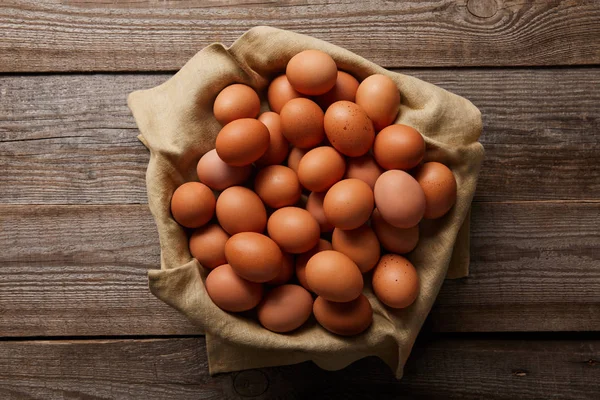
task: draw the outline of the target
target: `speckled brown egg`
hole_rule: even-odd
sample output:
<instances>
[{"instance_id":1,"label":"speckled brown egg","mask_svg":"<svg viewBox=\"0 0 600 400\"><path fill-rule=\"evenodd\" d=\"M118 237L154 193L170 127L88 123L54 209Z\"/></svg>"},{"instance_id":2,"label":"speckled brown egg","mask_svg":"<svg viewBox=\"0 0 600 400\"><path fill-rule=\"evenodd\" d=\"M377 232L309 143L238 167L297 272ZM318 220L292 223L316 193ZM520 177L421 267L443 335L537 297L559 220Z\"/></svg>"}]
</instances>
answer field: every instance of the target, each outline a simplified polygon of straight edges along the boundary
<instances>
[{"instance_id":1,"label":"speckled brown egg","mask_svg":"<svg viewBox=\"0 0 600 400\"><path fill-rule=\"evenodd\" d=\"M209 187L199 182L187 182L178 187L174 192L171 199L171 212L174 219L181 225L188 228L197 228L207 223L213 217L215 210L215 196Z\"/></svg>"},{"instance_id":2,"label":"speckled brown egg","mask_svg":"<svg viewBox=\"0 0 600 400\"><path fill-rule=\"evenodd\" d=\"M297 207L285 207L277 210L269 217L267 225L267 230L270 237L286 252L296 254L306 252L315 246L318 242L320 234L319 226L317 222L308 211Z\"/></svg>"},{"instance_id":3,"label":"speckled brown egg","mask_svg":"<svg viewBox=\"0 0 600 400\"><path fill-rule=\"evenodd\" d=\"M411 305L417 298L419 291L419 278L416 270L410 261L400 255L392 254L387 254L382 256L374 271L372 279L373 290L380 301L392 308L405 308Z\"/></svg>"},{"instance_id":4,"label":"speckled brown egg","mask_svg":"<svg viewBox=\"0 0 600 400\"><path fill-rule=\"evenodd\" d=\"M285 104L280 113L282 133L284 136L293 146L303 148L311 148L317 146L323 139L325 135L324 130L324 116L323 112L319 106L311 100L304 98L297 98L289 101Z\"/></svg>"},{"instance_id":5,"label":"speckled brown egg","mask_svg":"<svg viewBox=\"0 0 600 400\"><path fill-rule=\"evenodd\" d=\"M294 274L295 266L295 260L293 255L287 253L283 253L282 267L278 275L274 278L265 283L271 285L281 285L289 282Z\"/></svg>"},{"instance_id":6,"label":"speckled brown egg","mask_svg":"<svg viewBox=\"0 0 600 400\"><path fill-rule=\"evenodd\" d=\"M426 148L425 142L421 134L415 129L409 126L400 124L395 124L387 127L380 131L376 137L373 148L373 153L376 160L379 165L386 169L395 169L408 170L413 168L419 164L424 156Z\"/></svg>"},{"instance_id":7,"label":"speckled brown egg","mask_svg":"<svg viewBox=\"0 0 600 400\"><path fill-rule=\"evenodd\" d=\"M324 328L333 333L344 336L351 336L356 335L364 331L371 325L373 318L373 313L371 305L367 298L362 293L359 297L352 301L343 303L327 301L322 297L317 297L313 305L313 312L318 323Z\"/></svg>"},{"instance_id":8,"label":"speckled brown egg","mask_svg":"<svg viewBox=\"0 0 600 400\"><path fill-rule=\"evenodd\" d=\"M271 165L260 170L256 176L254 184L254 190L265 204L272 208L279 208L295 204L300 199L301 193L301 188L300 183L296 174L291 168L280 165Z\"/></svg>"},{"instance_id":9,"label":"speckled brown egg","mask_svg":"<svg viewBox=\"0 0 600 400\"><path fill-rule=\"evenodd\" d=\"M320 227L321 232L329 232L333 231L334 227L327 219L324 212L323 207L323 203L326 192L311 192L306 203L306 209L317 221Z\"/></svg>"},{"instance_id":10,"label":"speckled brown egg","mask_svg":"<svg viewBox=\"0 0 600 400\"><path fill-rule=\"evenodd\" d=\"M317 245L313 248L307 252L300 254L296 257L295 268L296 277L301 285L307 290L312 291L308 285L306 278L306 266L311 257L317 253L322 251L329 250L333 250L332 244L328 241L324 239L320 239Z\"/></svg>"},{"instance_id":11,"label":"speckled brown egg","mask_svg":"<svg viewBox=\"0 0 600 400\"><path fill-rule=\"evenodd\" d=\"M270 136L269 146L267 150L255 163L259 166L279 164L286 160L289 150L289 143L282 133L281 128L281 120L279 115L273 112L265 112L259 116L258 120L264 124L268 129Z\"/></svg>"},{"instance_id":12,"label":"speckled brown egg","mask_svg":"<svg viewBox=\"0 0 600 400\"><path fill-rule=\"evenodd\" d=\"M298 167L301 159L308 151L308 149L303 149L295 147L292 147L292 148L289 153L287 161L287 166L289 167L297 173L298 171Z\"/></svg>"},{"instance_id":13,"label":"speckled brown egg","mask_svg":"<svg viewBox=\"0 0 600 400\"><path fill-rule=\"evenodd\" d=\"M345 161L343 156L333 148L328 146L321 146L308 151L302 158L298 166L297 172L299 180L303 187L311 191L318 192L322 192L328 189L342 178L345 172L346 166Z\"/></svg>"},{"instance_id":14,"label":"speckled brown egg","mask_svg":"<svg viewBox=\"0 0 600 400\"><path fill-rule=\"evenodd\" d=\"M403 254L411 252L417 246L419 238L419 229L418 225L410 228L398 228L386 222L381 215L377 208L373 212L371 219L371 226L382 246L387 250L394 253Z\"/></svg>"},{"instance_id":15,"label":"speckled brown egg","mask_svg":"<svg viewBox=\"0 0 600 400\"><path fill-rule=\"evenodd\" d=\"M308 291L302 287L297 285L288 284L275 288L267 293L257 309L257 313L258 319L262 326L274 332L281 333L289 332L298 328L306 322L312 313L313 303L312 297Z\"/></svg>"},{"instance_id":16,"label":"speckled brown egg","mask_svg":"<svg viewBox=\"0 0 600 400\"><path fill-rule=\"evenodd\" d=\"M189 246L191 255L199 261L202 266L208 269L213 269L218 266L226 263L225 250L225 245L230 236L217 224L210 224L195 230L190 237Z\"/></svg>"},{"instance_id":17,"label":"speckled brown egg","mask_svg":"<svg viewBox=\"0 0 600 400\"><path fill-rule=\"evenodd\" d=\"M354 178L362 180L370 186L373 191L375 182L384 171L369 153L359 157L349 157L346 162L347 164L345 178Z\"/></svg>"},{"instance_id":18,"label":"speckled brown egg","mask_svg":"<svg viewBox=\"0 0 600 400\"><path fill-rule=\"evenodd\" d=\"M342 302L346 302L354 300L361 294L363 287L363 278L360 270L356 264L347 256L337 251L331 250L327 250L317 253L311 257L306 266L306 277L307 283L313 292L329 301Z\"/></svg>"},{"instance_id":19,"label":"speckled brown egg","mask_svg":"<svg viewBox=\"0 0 600 400\"><path fill-rule=\"evenodd\" d=\"M234 186L227 189L220 194L216 204L216 215L219 223L228 234L232 235L242 232L253 232L262 233L266 226L267 216L265 207L258 195L249 189L238 186Z\"/></svg>"},{"instance_id":20,"label":"speckled brown egg","mask_svg":"<svg viewBox=\"0 0 600 400\"><path fill-rule=\"evenodd\" d=\"M354 102L359 83L352 75L343 71L338 71L336 82L333 88L326 93L315 98L315 101L325 110L333 103L344 100Z\"/></svg>"},{"instance_id":21,"label":"speckled brown egg","mask_svg":"<svg viewBox=\"0 0 600 400\"><path fill-rule=\"evenodd\" d=\"M260 100L258 94L249 86L242 84L233 84L223 89L217 96L214 103L213 110L216 119L223 125L235 120L245 118L255 118L258 114L260 110Z\"/></svg>"},{"instance_id":22,"label":"speckled brown egg","mask_svg":"<svg viewBox=\"0 0 600 400\"><path fill-rule=\"evenodd\" d=\"M286 75L293 88L299 92L308 95L320 95L325 93L332 89L336 82L337 76L337 66L334 60L327 54L318 50L306 50L297 54L290 59L286 68Z\"/></svg>"},{"instance_id":23,"label":"speckled brown egg","mask_svg":"<svg viewBox=\"0 0 600 400\"><path fill-rule=\"evenodd\" d=\"M392 79L386 76L379 74L375 74L368 77L362 81L357 90L355 102L362 107L373 123L376 131L380 131L387 126L393 123L398 114L401 100L400 93L396 85Z\"/></svg>"},{"instance_id":24,"label":"speckled brown egg","mask_svg":"<svg viewBox=\"0 0 600 400\"><path fill-rule=\"evenodd\" d=\"M240 312L249 310L257 306L261 301L263 294L263 288L262 284L247 281L236 274L229 264L224 264L213 269L208 275L206 279L205 285L208 295L217 306L225 311L234 312Z\"/></svg>"},{"instance_id":25,"label":"speckled brown egg","mask_svg":"<svg viewBox=\"0 0 600 400\"><path fill-rule=\"evenodd\" d=\"M436 162L429 162L422 165L415 173L415 178L423 190L425 197L426 204L424 218L431 219L439 218L446 214L455 204L457 195L457 185L456 180L451 170L443 164Z\"/></svg>"},{"instance_id":26,"label":"speckled brown egg","mask_svg":"<svg viewBox=\"0 0 600 400\"><path fill-rule=\"evenodd\" d=\"M267 96L270 109L276 113L280 113L282 108L289 100L305 96L294 89L289 82L285 74L277 77L270 83Z\"/></svg>"},{"instance_id":27,"label":"speckled brown egg","mask_svg":"<svg viewBox=\"0 0 600 400\"><path fill-rule=\"evenodd\" d=\"M215 149L213 149L204 154L200 159L197 165L197 172L199 180L214 190L221 191L231 186L238 185L244 182L250 175L252 171L251 165L239 167L230 166L219 157Z\"/></svg>"},{"instance_id":28,"label":"speckled brown egg","mask_svg":"<svg viewBox=\"0 0 600 400\"><path fill-rule=\"evenodd\" d=\"M363 181L356 179L344 179L334 185L328 190L323 202L323 207L325 215L328 221L336 227L344 230L355 229L367 222L370 217L374 207L374 199L373 192L369 186Z\"/></svg>"},{"instance_id":29,"label":"speckled brown egg","mask_svg":"<svg viewBox=\"0 0 600 400\"><path fill-rule=\"evenodd\" d=\"M425 210L425 196L418 182L410 175L404 171L396 170L389 170L382 174L378 179L375 185L374 194L376 206L384 219L393 226L400 228L410 228L418 224L422 218Z\"/></svg>"},{"instance_id":30,"label":"speckled brown egg","mask_svg":"<svg viewBox=\"0 0 600 400\"><path fill-rule=\"evenodd\" d=\"M369 226L365 224L356 229L348 230L342 230L337 228L333 231L332 240L333 249L344 254L354 261L363 274L373 269L379 260L381 251L379 242L375 233Z\"/></svg>"},{"instance_id":31,"label":"speckled brown egg","mask_svg":"<svg viewBox=\"0 0 600 400\"><path fill-rule=\"evenodd\" d=\"M263 123L255 119L247 118L243 118L231 122L224 126L218 134L216 140L216 149L217 153L222 160L228 164L234 166L243 166L248 165L259 159L269 149L270 135L268 129Z\"/></svg>"},{"instance_id":32,"label":"speckled brown egg","mask_svg":"<svg viewBox=\"0 0 600 400\"><path fill-rule=\"evenodd\" d=\"M263 283L275 278L281 271L283 260L283 254L275 242L267 236L253 232L244 232L233 235L226 243L225 248L225 255L228 263L238 275L247 280L252 282Z\"/></svg>"},{"instance_id":33,"label":"speckled brown egg","mask_svg":"<svg viewBox=\"0 0 600 400\"><path fill-rule=\"evenodd\" d=\"M327 138L333 147L341 153L351 157L357 157L366 154L370 149L375 138L375 134L372 122L362 108L356 104L348 101L338 101L330 106L327 110L324 117L324 127Z\"/></svg>"}]
</instances>

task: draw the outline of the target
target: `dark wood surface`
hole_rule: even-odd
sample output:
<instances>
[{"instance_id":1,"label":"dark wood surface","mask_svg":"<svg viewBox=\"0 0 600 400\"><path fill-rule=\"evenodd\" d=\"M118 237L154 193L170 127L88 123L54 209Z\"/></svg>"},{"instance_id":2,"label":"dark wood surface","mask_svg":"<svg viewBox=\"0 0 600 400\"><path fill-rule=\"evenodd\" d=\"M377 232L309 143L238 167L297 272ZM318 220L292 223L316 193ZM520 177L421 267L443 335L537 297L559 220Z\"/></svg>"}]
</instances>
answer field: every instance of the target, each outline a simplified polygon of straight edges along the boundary
<instances>
[{"instance_id":1,"label":"dark wood surface","mask_svg":"<svg viewBox=\"0 0 600 400\"><path fill-rule=\"evenodd\" d=\"M493 0L280 2L264 1L36 1L10 0L0 3L0 367L0 399L126 399L131 398L190 399L404 398L599 399L600 393L600 2L593 0ZM471 100L483 112L485 156L472 213L471 276L446 282L406 368L406 377L398 383L381 360L366 358L339 372L325 372L310 363L209 377L203 337L184 318L152 296L147 289L146 271L159 266L158 236L146 204L145 169L150 156L135 136L139 134L125 102L127 93L164 82L199 49L215 40L228 44L247 29L261 23L294 30L339 44L386 67L427 80Z\"/></svg>"}]
</instances>

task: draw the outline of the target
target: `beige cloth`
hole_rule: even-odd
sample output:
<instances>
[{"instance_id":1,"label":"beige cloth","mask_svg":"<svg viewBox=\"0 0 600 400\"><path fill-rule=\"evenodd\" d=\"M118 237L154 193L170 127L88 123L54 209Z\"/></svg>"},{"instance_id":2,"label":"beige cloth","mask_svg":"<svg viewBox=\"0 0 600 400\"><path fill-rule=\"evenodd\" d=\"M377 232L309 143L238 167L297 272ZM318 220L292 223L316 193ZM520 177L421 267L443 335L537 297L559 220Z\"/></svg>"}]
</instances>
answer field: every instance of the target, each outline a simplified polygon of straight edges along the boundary
<instances>
[{"instance_id":1,"label":"beige cloth","mask_svg":"<svg viewBox=\"0 0 600 400\"><path fill-rule=\"evenodd\" d=\"M228 49L219 44L210 45L195 55L176 75L160 86L130 94L128 102L141 132L140 140L150 149L151 155L147 173L147 185L149 205L158 227L161 249L161 269L149 271L150 290L160 299L180 311L206 332L206 342L211 374L251 368L290 364L311 360L324 369L339 369L363 357L375 355L384 360L399 378L417 335L436 298L445 276L460 277L468 274L469 234L468 215L483 154L483 147L477 142L482 128L480 112L467 100L416 78L388 71L344 49L311 37L267 27L256 27L245 33ZM425 136L427 145L426 160L441 161L453 170L458 184L457 204L444 218L422 224L419 246L408 257L416 266L420 279L420 295L413 305L403 311L382 307L367 284L364 292L374 307L373 325L363 334L348 338L332 335L312 320L291 334L277 334L264 329L254 320L248 317L224 312L213 304L204 288L205 271L189 253L187 233L170 216L170 198L175 188L186 181L197 180L195 165L202 154L213 148L220 126L212 114L213 101L221 89L235 82L250 85L264 96L268 82L282 72L291 56L305 49L320 49L331 55L340 69L351 73L360 80L374 73L386 74L395 81L402 95L402 104L397 122L413 126Z\"/></svg>"}]
</instances>

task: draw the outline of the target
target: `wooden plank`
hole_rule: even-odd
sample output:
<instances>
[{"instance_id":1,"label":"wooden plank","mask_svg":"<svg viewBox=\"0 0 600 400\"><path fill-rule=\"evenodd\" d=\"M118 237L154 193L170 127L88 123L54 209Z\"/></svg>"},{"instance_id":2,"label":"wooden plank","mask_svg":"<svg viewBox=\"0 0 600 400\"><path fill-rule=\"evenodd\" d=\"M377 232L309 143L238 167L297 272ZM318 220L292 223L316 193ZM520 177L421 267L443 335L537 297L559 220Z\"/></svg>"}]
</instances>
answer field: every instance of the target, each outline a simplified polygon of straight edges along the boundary
<instances>
[{"instance_id":1,"label":"wooden plank","mask_svg":"<svg viewBox=\"0 0 600 400\"><path fill-rule=\"evenodd\" d=\"M137 89L153 87L168 79L168 74L137 75L90 75L8 76L0 77L0 171L0 203L51 203L55 204L106 203L146 203L145 171L149 156L147 151L136 139L138 132L125 102L127 93ZM600 68L572 68L566 69L501 69L401 70L471 99L482 111L484 122L484 131L481 140L486 148L486 156L479 180L476 201L505 201L570 199L575 200L600 198L600 75Z\"/></svg>"},{"instance_id":2,"label":"wooden plank","mask_svg":"<svg viewBox=\"0 0 600 400\"><path fill-rule=\"evenodd\" d=\"M418 343L407 363L404 379L396 381L387 366L377 358L362 359L340 372L323 371L310 362L297 365L246 371L212 377L208 376L206 356L202 337L176 339L63 341L20 341L0 343L0 393L4 399L40 398L49 399L77 398L162 399L239 399L251 397L256 399L341 398L347 399L448 398L489 398L500 399L525 398L596 399L600 394L600 370L597 365L600 354L600 343L596 340L569 340L561 341L437 339Z\"/></svg>"},{"instance_id":3,"label":"wooden plank","mask_svg":"<svg viewBox=\"0 0 600 400\"><path fill-rule=\"evenodd\" d=\"M485 0L386 2L369 1L359 2L344 0L317 2L289 0L283 2L236 0L221 2L182 1L157 4L132 0L106 3L77 0L66 2L7 0L0 9L0 72L78 71L150 71L179 69L195 52L215 41L229 44L250 27L268 25L307 34L337 44L386 67L413 66L508 66L598 64L600 59L600 10L594 0L559 0L536 2L513 0L490 2Z\"/></svg>"},{"instance_id":4,"label":"wooden plank","mask_svg":"<svg viewBox=\"0 0 600 400\"><path fill-rule=\"evenodd\" d=\"M152 297L147 288L146 270L159 268L159 245L155 227L147 207L142 205L70 206L5 206L0 211L0 337L39 336L142 335L187 334L197 332L176 312ZM446 282L430 320L436 331L596 331L600 329L600 230L599 203L475 203L472 217L472 255L471 277L462 280Z\"/></svg>"}]
</instances>

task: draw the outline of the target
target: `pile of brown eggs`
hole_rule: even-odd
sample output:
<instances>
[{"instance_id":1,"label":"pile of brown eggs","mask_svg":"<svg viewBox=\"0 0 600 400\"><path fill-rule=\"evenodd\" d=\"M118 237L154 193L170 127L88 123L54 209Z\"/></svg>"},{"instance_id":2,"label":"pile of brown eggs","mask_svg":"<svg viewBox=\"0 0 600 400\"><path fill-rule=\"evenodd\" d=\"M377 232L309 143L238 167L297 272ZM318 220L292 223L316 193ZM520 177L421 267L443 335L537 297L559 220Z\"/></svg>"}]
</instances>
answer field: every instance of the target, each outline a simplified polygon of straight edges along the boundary
<instances>
[{"instance_id":1,"label":"pile of brown eggs","mask_svg":"<svg viewBox=\"0 0 600 400\"><path fill-rule=\"evenodd\" d=\"M426 148L422 135L412 127L393 123L399 114L401 97L396 85L389 77L378 74L369 76L360 83L352 75L338 70L335 61L322 51L308 50L297 54L288 62L285 74L277 77L270 83L267 96L271 111L260 114L260 96L248 85L234 84L223 89L214 101L214 115L223 126L217 137L215 149L205 154L198 162L197 173L200 182L188 182L176 189L172 196L171 209L174 219L184 227L193 228L189 244L191 253L209 272L205 284L208 295L218 307L229 312L244 312L255 308L258 321L267 329L280 333L292 331L303 325L313 315L325 329L340 335L355 335L367 329L372 321L372 306L362 293L365 280L371 279L374 293L381 302L390 308L406 308L414 302L419 293L419 277L412 263L401 255L413 251L419 240L419 223L423 218L434 219L445 215L455 204L457 187L454 175L445 165L435 162L422 163Z\"/></svg>"}]
</instances>

